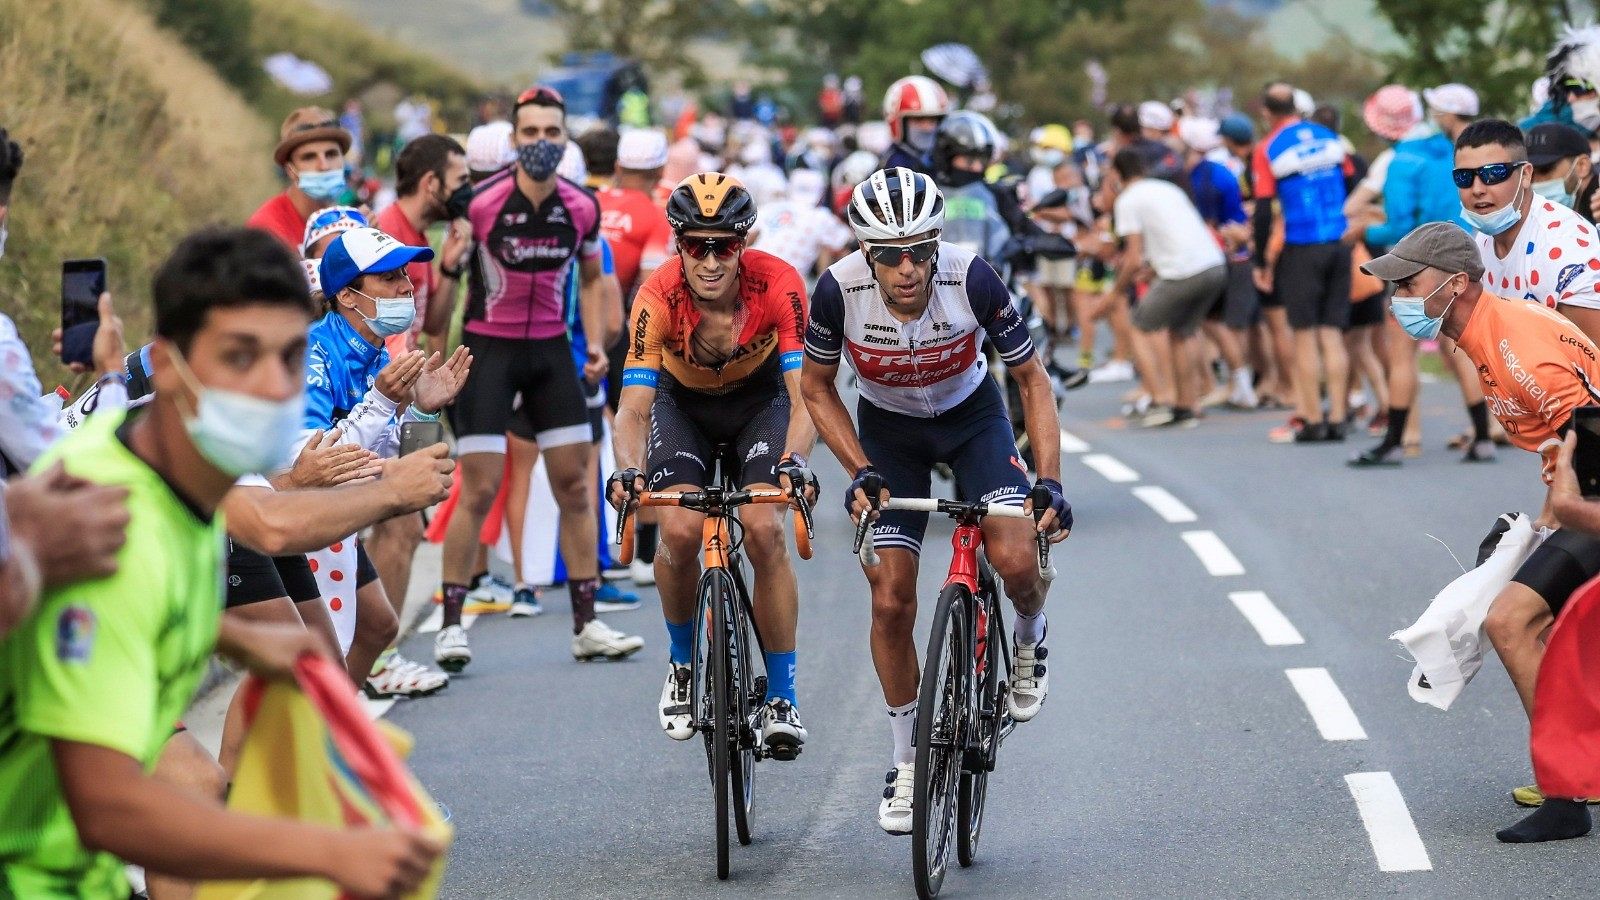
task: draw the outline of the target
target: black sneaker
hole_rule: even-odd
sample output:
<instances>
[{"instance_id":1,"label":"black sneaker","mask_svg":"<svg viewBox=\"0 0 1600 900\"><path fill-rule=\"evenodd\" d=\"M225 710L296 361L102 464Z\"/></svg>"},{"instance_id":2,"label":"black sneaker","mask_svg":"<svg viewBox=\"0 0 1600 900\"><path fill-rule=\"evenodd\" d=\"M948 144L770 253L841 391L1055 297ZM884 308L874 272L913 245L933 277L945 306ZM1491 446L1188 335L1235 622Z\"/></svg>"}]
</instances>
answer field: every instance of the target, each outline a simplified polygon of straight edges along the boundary
<instances>
[{"instance_id":1,"label":"black sneaker","mask_svg":"<svg viewBox=\"0 0 1600 900\"><path fill-rule=\"evenodd\" d=\"M1329 423L1325 422L1308 423L1294 435L1293 443L1304 444L1325 442L1329 440Z\"/></svg>"},{"instance_id":2,"label":"black sneaker","mask_svg":"<svg viewBox=\"0 0 1600 900\"><path fill-rule=\"evenodd\" d=\"M1346 423L1341 422L1339 423L1329 423L1327 427L1327 433L1325 437L1325 441L1343 443L1346 437L1347 429Z\"/></svg>"},{"instance_id":3,"label":"black sneaker","mask_svg":"<svg viewBox=\"0 0 1600 900\"><path fill-rule=\"evenodd\" d=\"M1389 445L1381 443L1375 447L1362 451L1347 461L1348 465L1355 468L1378 467L1397 467L1401 465L1403 460L1403 448L1398 445Z\"/></svg>"}]
</instances>

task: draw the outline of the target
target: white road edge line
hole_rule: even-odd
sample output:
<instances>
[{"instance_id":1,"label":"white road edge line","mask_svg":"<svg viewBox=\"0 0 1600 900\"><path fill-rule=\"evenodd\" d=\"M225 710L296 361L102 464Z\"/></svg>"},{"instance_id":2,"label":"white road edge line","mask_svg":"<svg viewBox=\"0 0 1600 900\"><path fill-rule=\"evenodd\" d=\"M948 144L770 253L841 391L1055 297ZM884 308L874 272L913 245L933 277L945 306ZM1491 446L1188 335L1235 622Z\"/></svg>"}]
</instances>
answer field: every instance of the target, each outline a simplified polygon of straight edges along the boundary
<instances>
[{"instance_id":1,"label":"white road edge line","mask_svg":"<svg viewBox=\"0 0 1600 900\"><path fill-rule=\"evenodd\" d=\"M1089 454L1081 457L1082 462L1113 483L1126 483L1138 481L1139 477L1138 473L1110 455L1106 454Z\"/></svg>"},{"instance_id":2,"label":"white road edge line","mask_svg":"<svg viewBox=\"0 0 1600 900\"><path fill-rule=\"evenodd\" d=\"M1367 736L1349 703L1325 668L1297 668L1284 671L1309 712L1319 732L1325 740L1333 741L1366 740Z\"/></svg>"},{"instance_id":3,"label":"white road edge line","mask_svg":"<svg viewBox=\"0 0 1600 900\"><path fill-rule=\"evenodd\" d=\"M1242 591L1229 593L1229 599L1253 627L1267 646L1281 646L1300 645L1305 643L1301 634L1272 602L1266 593L1259 591Z\"/></svg>"},{"instance_id":4,"label":"white road edge line","mask_svg":"<svg viewBox=\"0 0 1600 900\"><path fill-rule=\"evenodd\" d=\"M1356 804L1381 871L1388 872L1431 871L1433 866L1403 797L1391 773L1385 771L1348 774L1345 779Z\"/></svg>"},{"instance_id":5,"label":"white road edge line","mask_svg":"<svg viewBox=\"0 0 1600 900\"><path fill-rule=\"evenodd\" d=\"M1060 430L1061 453L1069 455L1086 453L1091 449L1089 444L1064 429Z\"/></svg>"},{"instance_id":6,"label":"white road edge line","mask_svg":"<svg viewBox=\"0 0 1600 900\"><path fill-rule=\"evenodd\" d=\"M1181 536L1212 576L1220 577L1242 575L1245 571L1241 563L1215 533L1209 530L1183 532Z\"/></svg>"},{"instance_id":7,"label":"white road edge line","mask_svg":"<svg viewBox=\"0 0 1600 900\"><path fill-rule=\"evenodd\" d=\"M1168 523L1191 523L1197 521L1197 515L1180 500L1162 487L1151 485L1143 485L1132 488L1133 494L1146 504Z\"/></svg>"}]
</instances>

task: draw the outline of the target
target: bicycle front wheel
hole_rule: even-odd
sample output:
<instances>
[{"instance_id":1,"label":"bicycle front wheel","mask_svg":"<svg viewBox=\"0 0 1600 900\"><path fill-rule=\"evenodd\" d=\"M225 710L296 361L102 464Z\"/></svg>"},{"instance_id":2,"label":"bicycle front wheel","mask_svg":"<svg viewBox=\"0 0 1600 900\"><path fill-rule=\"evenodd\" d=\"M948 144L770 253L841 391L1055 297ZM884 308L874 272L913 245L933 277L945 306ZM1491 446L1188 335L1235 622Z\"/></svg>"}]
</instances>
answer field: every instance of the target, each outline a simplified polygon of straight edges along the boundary
<instances>
[{"instance_id":1,"label":"bicycle front wheel","mask_svg":"<svg viewBox=\"0 0 1600 900\"><path fill-rule=\"evenodd\" d=\"M728 605L734 595L732 580L726 571L712 568L701 577L701 608L710 611L710 632L706 692L711 699L712 723L707 738L710 749L716 825L718 879L729 878L730 827L730 790L737 732L732 720L734 705L731 690L733 663L731 658Z\"/></svg>"},{"instance_id":2,"label":"bicycle front wheel","mask_svg":"<svg viewBox=\"0 0 1600 900\"><path fill-rule=\"evenodd\" d=\"M733 699L731 713L734 718L735 745L732 749L730 778L734 821L740 845L748 845L752 842L751 820L753 801L753 781L759 735L755 731L756 714L764 698L765 686L763 681L755 676L755 642L744 580L736 577L737 594L731 597L727 609L729 614L732 660L729 694Z\"/></svg>"},{"instance_id":3,"label":"bicycle front wheel","mask_svg":"<svg viewBox=\"0 0 1600 900\"><path fill-rule=\"evenodd\" d=\"M925 900L938 895L944 879L955 834L959 783L971 716L971 669L973 664L967 614L971 597L962 585L948 585L940 595L934 612L923 669L915 730L916 760L913 817L913 860L917 895Z\"/></svg>"},{"instance_id":4,"label":"bicycle front wheel","mask_svg":"<svg viewBox=\"0 0 1600 900\"><path fill-rule=\"evenodd\" d=\"M975 631L981 628L977 653L983 667L977 681L975 716L976 729L959 787L957 859L962 867L970 867L975 859L983 822L988 780L997 756L1005 710L1002 683L1006 677L1003 667L1009 664L1002 656L1004 646L1000 631L1001 623L994 599L991 595L983 607L988 614L978 616L984 625L975 625Z\"/></svg>"}]
</instances>

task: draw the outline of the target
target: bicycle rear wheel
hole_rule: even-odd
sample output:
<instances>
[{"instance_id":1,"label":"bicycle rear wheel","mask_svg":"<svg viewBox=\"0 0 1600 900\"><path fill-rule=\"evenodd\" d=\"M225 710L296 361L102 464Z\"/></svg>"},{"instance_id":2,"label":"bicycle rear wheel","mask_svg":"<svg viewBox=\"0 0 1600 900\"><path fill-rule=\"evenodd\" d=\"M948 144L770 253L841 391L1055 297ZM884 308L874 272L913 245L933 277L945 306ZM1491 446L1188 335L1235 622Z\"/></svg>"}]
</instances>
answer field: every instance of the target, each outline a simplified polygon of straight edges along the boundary
<instances>
[{"instance_id":1,"label":"bicycle rear wheel","mask_svg":"<svg viewBox=\"0 0 1600 900\"><path fill-rule=\"evenodd\" d=\"M748 600L743 579L735 578L737 592L731 595L728 606L733 663L729 694L733 699L731 714L734 718L735 745L732 750L730 779L734 821L740 845L749 845L752 839L751 822L753 803L753 778L759 739L754 727L755 716L764 698L765 683L755 676L754 645Z\"/></svg>"},{"instance_id":2,"label":"bicycle rear wheel","mask_svg":"<svg viewBox=\"0 0 1600 900\"><path fill-rule=\"evenodd\" d=\"M924 663L915 732L916 760L913 817L913 870L918 896L925 899L937 896L945 876L956 825L960 774L971 714L970 690L972 661L967 616L970 600L965 586L949 585L941 593L934 613Z\"/></svg>"},{"instance_id":3,"label":"bicycle rear wheel","mask_svg":"<svg viewBox=\"0 0 1600 900\"><path fill-rule=\"evenodd\" d=\"M992 594L986 605L979 604L985 610L982 641L983 672L978 681L975 716L977 731L960 780L957 820L959 824L957 855L961 867L970 867L975 859L983 822L988 776L993 771L998 752L1004 707L1001 685L1006 675L1002 668L1010 663L1002 658L1003 644L1000 631L1001 621Z\"/></svg>"},{"instance_id":4,"label":"bicycle rear wheel","mask_svg":"<svg viewBox=\"0 0 1600 900\"><path fill-rule=\"evenodd\" d=\"M733 667L731 658L727 600L733 596L732 580L725 570L711 569L703 574L701 584L702 609L711 610L711 633L709 642L706 692L711 698L712 725L706 736L710 751L716 823L718 879L726 880L729 876L730 835L729 831L730 793L736 729L732 720L733 706L730 689Z\"/></svg>"}]
</instances>

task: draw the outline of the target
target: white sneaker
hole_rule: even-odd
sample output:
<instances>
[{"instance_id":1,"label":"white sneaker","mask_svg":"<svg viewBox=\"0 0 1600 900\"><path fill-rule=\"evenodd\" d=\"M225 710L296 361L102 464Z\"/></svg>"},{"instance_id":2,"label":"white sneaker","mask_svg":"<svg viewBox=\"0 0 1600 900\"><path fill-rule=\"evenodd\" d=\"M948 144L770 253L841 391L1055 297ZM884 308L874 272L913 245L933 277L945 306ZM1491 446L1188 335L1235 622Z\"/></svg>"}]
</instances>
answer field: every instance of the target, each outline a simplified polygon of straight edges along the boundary
<instances>
[{"instance_id":1,"label":"white sneaker","mask_svg":"<svg viewBox=\"0 0 1600 900\"><path fill-rule=\"evenodd\" d=\"M472 661L472 654L465 631L460 625L452 625L442 629L436 636L434 650L436 663L447 672L459 673Z\"/></svg>"},{"instance_id":2,"label":"white sneaker","mask_svg":"<svg viewBox=\"0 0 1600 900\"><path fill-rule=\"evenodd\" d=\"M513 601L514 587L496 576L490 575L482 579L477 587L470 590L467 595L467 601L489 604L508 605Z\"/></svg>"},{"instance_id":3,"label":"white sneaker","mask_svg":"<svg viewBox=\"0 0 1600 900\"><path fill-rule=\"evenodd\" d=\"M1131 361L1113 359L1092 370L1089 374L1089 383L1106 383L1132 381L1135 376L1135 371Z\"/></svg>"},{"instance_id":4,"label":"white sneaker","mask_svg":"<svg viewBox=\"0 0 1600 900\"><path fill-rule=\"evenodd\" d=\"M796 708L785 699L773 698L765 703L756 715L763 744L773 758L784 761L792 760L798 756L808 736L807 732L798 717Z\"/></svg>"},{"instance_id":5,"label":"white sneaker","mask_svg":"<svg viewBox=\"0 0 1600 900\"><path fill-rule=\"evenodd\" d=\"M886 786L883 791L878 813L878 822L885 832L894 835L910 835L913 827L914 765L907 763L889 770L886 775Z\"/></svg>"},{"instance_id":6,"label":"white sneaker","mask_svg":"<svg viewBox=\"0 0 1600 900\"><path fill-rule=\"evenodd\" d=\"M644 647L643 637L626 635L610 627L597 618L589 622L581 631L573 636L571 648L573 657L580 661L590 661L602 657L614 660L626 658Z\"/></svg>"},{"instance_id":7,"label":"white sneaker","mask_svg":"<svg viewBox=\"0 0 1600 900\"><path fill-rule=\"evenodd\" d=\"M656 581L653 562L648 562L635 558L628 567L628 576L636 586L647 586L654 585Z\"/></svg>"},{"instance_id":8,"label":"white sneaker","mask_svg":"<svg viewBox=\"0 0 1600 900\"><path fill-rule=\"evenodd\" d=\"M512 618L522 618L536 616L542 614L543 610L537 589L530 587L516 589L507 615Z\"/></svg>"},{"instance_id":9,"label":"white sneaker","mask_svg":"<svg viewBox=\"0 0 1600 900\"><path fill-rule=\"evenodd\" d=\"M1025 644L1019 640L1014 641L1012 673L1007 699L1008 713L1016 722L1027 722L1037 715L1048 695L1048 677L1044 661L1048 652L1043 638L1037 644Z\"/></svg>"},{"instance_id":10,"label":"white sneaker","mask_svg":"<svg viewBox=\"0 0 1600 900\"><path fill-rule=\"evenodd\" d=\"M433 694L447 686L450 680L447 674L429 669L396 653L390 657L388 665L377 673L370 675L363 684L363 691L370 699L382 699L396 697L416 698Z\"/></svg>"},{"instance_id":11,"label":"white sneaker","mask_svg":"<svg viewBox=\"0 0 1600 900\"><path fill-rule=\"evenodd\" d=\"M694 734L691 705L692 700L691 679L692 675L690 667L669 662L669 671L662 690L658 709L661 726L670 738L679 741L687 740Z\"/></svg>"},{"instance_id":12,"label":"white sneaker","mask_svg":"<svg viewBox=\"0 0 1600 900\"><path fill-rule=\"evenodd\" d=\"M1259 405L1259 399L1251 382L1249 370L1241 370L1236 376L1228 400L1229 405L1241 409L1256 409Z\"/></svg>"}]
</instances>

